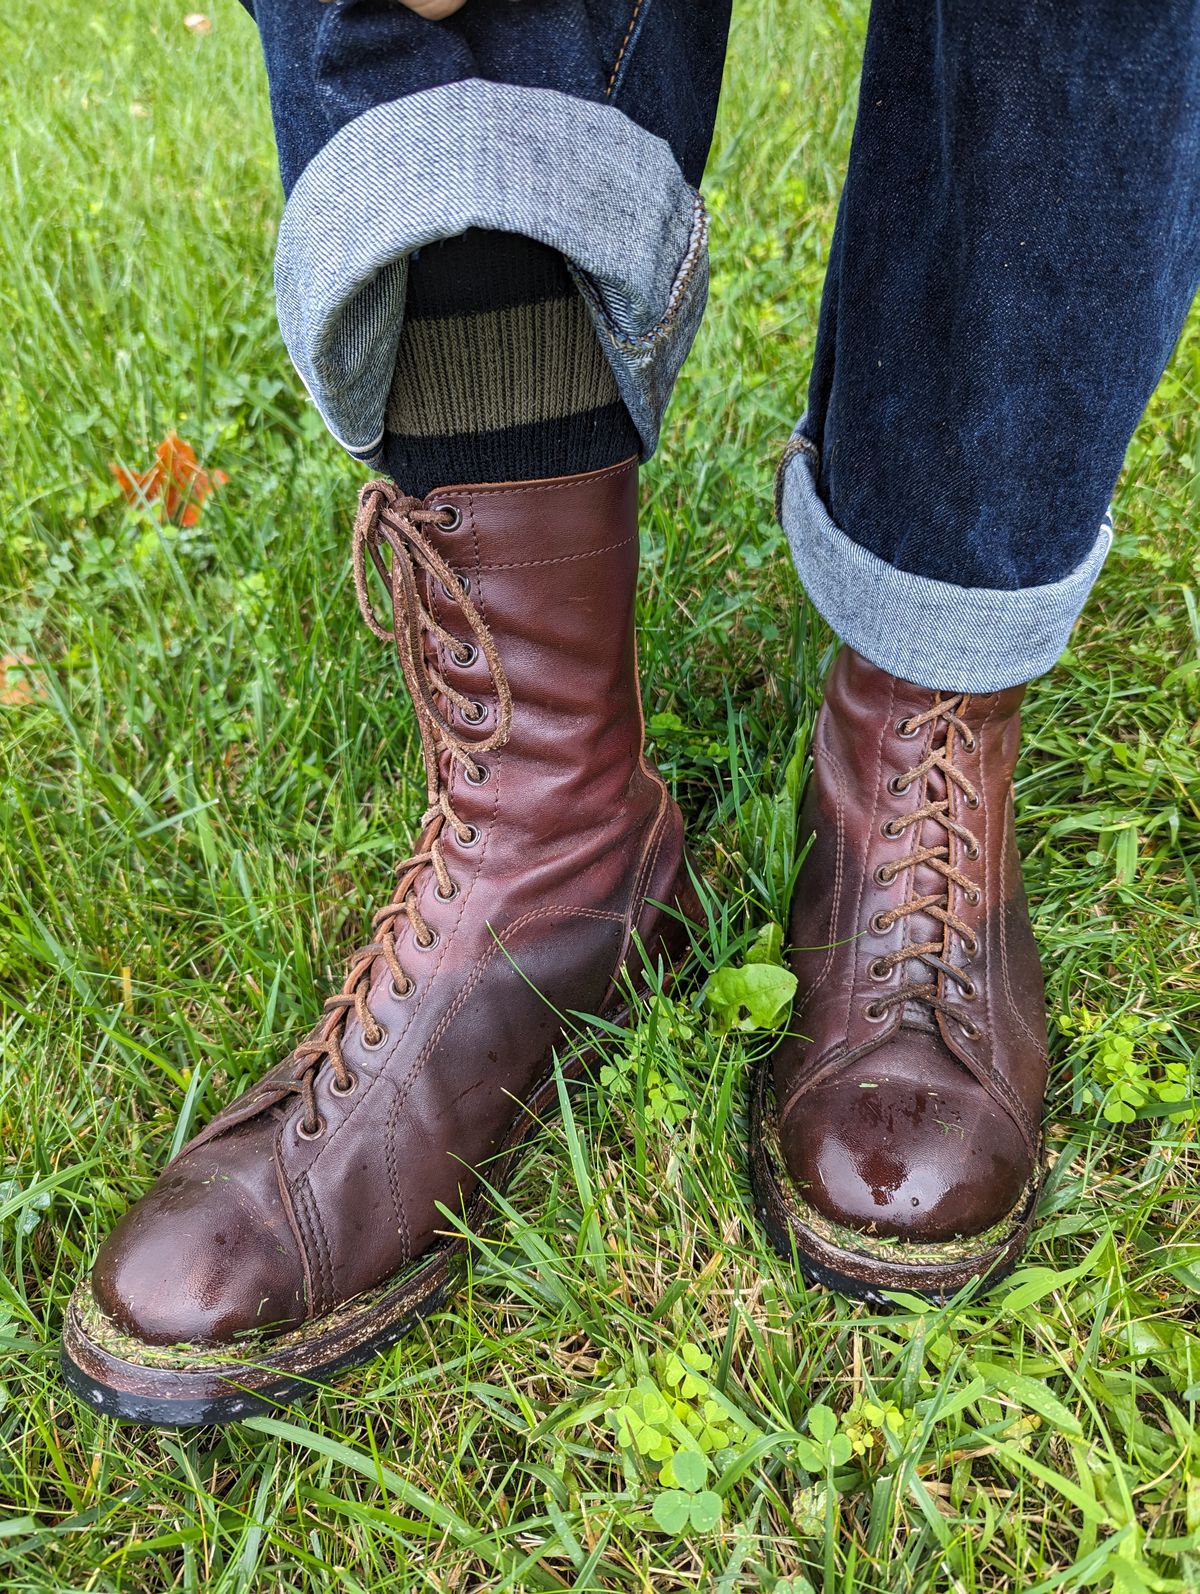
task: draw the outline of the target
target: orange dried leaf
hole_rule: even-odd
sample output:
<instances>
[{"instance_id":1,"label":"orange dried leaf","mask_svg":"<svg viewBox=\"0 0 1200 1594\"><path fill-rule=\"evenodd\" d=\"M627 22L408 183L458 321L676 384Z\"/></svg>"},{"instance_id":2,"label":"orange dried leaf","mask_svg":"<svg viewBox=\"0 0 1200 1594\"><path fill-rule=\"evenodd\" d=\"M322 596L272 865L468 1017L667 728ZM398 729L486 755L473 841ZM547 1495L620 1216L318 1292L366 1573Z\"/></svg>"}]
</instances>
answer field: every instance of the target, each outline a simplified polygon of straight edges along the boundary
<instances>
[{"instance_id":1,"label":"orange dried leaf","mask_svg":"<svg viewBox=\"0 0 1200 1594\"><path fill-rule=\"evenodd\" d=\"M36 667L35 660L26 655L6 654L0 657L0 705L11 706L25 705L37 698L47 696L44 685L35 681L31 673Z\"/></svg>"},{"instance_id":2,"label":"orange dried leaf","mask_svg":"<svg viewBox=\"0 0 1200 1594\"><path fill-rule=\"evenodd\" d=\"M172 429L157 447L155 464L144 473L128 471L111 461L110 468L128 502L138 507L147 508L156 500L160 502L162 520L187 527L194 526L198 521L202 504L211 492L228 482L228 474L219 470L209 473L199 465L193 448Z\"/></svg>"}]
</instances>

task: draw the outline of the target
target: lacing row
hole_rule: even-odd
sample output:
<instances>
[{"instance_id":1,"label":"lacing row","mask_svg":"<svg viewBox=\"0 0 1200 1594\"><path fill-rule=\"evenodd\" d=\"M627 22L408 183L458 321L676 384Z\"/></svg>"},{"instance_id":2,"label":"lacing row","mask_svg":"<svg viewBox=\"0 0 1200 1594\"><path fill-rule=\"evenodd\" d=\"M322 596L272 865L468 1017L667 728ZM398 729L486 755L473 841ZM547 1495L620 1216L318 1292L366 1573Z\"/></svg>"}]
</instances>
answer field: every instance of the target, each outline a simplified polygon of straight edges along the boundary
<instances>
[{"instance_id":1,"label":"lacing row","mask_svg":"<svg viewBox=\"0 0 1200 1594\"><path fill-rule=\"evenodd\" d=\"M946 891L920 896L873 916L871 930L886 935L898 921L922 912L944 926L942 940L909 944L873 960L867 971L873 979L884 981L894 969L914 961L956 984L965 1000L973 1000L979 992L966 970L947 961L951 932L960 938L968 959L978 953L978 942L970 926L950 909L950 883L959 887L972 907L980 901L979 885L949 861L949 844L932 847L917 844L908 856L878 867L875 878L880 885L890 885L902 871L927 865L947 881ZM966 751L973 751L977 740L960 713L967 700L964 693L941 700L919 714L899 720L895 730L902 738L915 737L926 724L940 720L948 727L942 747L932 747L921 761L888 783L891 794L901 795L935 769L940 771L949 786L957 786L971 809L979 807L978 790L954 762L954 732ZM980 1038L982 1031L959 1007L939 993L938 983L909 983L906 972L905 983L866 1006L866 1017L881 1022L892 1009L916 1000L957 1023L971 1040ZM981 853L977 837L950 813L949 791L944 798L926 801L917 809L884 822L883 835L895 840L930 820L962 842L967 859L976 860Z\"/></svg>"},{"instance_id":2,"label":"lacing row","mask_svg":"<svg viewBox=\"0 0 1200 1594\"><path fill-rule=\"evenodd\" d=\"M444 855L442 839L447 825L464 848L479 841L479 830L455 813L441 770L440 752L445 751L471 784L482 785L489 775L478 756L505 744L511 728L512 704L510 689L489 630L470 595L469 584L448 565L421 530L434 525L451 532L461 523L461 512L451 504L428 509L387 481L374 481L362 488L353 537L353 572L359 608L366 624L377 637L396 644L403 676L415 708L427 778L428 807L422 819L418 849L397 866L397 896L374 915L371 942L356 954L341 991L327 1000L321 1029L296 1049L291 1084L304 1098L305 1112L297 1133L313 1139L324 1131L315 1096L317 1075L327 1059L334 1074L331 1088L340 1095L351 1094L357 1082L344 1059L340 1043L347 1017L353 1011L363 1031L363 1046L378 1051L389 1037L366 1003L375 959L382 958L391 976L391 994L397 1001L411 995L416 986L401 964L396 942L398 920L407 921L415 947L426 952L438 941L419 908L416 887L422 870L432 868L439 900L449 901L459 894ZM489 735L473 740L460 736L450 716L456 708L468 724L482 722L487 709L448 682L426 654L429 637L440 641L461 668L484 657L498 702L497 725ZM474 641L466 642L441 625L426 606L421 593L423 575L436 582L461 615ZM368 591L368 556L389 597L390 624L377 616Z\"/></svg>"}]
</instances>

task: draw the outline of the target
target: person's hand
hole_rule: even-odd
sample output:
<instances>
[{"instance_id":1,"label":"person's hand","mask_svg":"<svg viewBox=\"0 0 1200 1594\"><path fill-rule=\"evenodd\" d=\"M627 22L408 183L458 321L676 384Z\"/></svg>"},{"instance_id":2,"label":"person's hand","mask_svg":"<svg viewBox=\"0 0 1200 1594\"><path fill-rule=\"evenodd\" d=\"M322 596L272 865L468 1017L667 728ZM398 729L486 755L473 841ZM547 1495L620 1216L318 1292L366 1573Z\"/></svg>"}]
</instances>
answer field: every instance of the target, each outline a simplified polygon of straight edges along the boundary
<instances>
[{"instance_id":1,"label":"person's hand","mask_svg":"<svg viewBox=\"0 0 1200 1594\"><path fill-rule=\"evenodd\" d=\"M404 5L426 19L434 21L441 20L457 11L465 4L465 0L400 0Z\"/></svg>"}]
</instances>

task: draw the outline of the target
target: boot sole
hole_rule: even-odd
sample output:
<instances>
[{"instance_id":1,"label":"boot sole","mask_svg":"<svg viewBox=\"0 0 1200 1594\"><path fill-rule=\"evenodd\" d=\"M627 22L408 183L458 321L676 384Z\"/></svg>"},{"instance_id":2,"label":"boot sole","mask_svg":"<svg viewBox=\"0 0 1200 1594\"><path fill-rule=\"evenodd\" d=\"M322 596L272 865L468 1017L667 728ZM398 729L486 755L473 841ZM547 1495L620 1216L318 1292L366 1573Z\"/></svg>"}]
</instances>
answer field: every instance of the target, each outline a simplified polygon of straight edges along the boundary
<instances>
[{"instance_id":1,"label":"boot sole","mask_svg":"<svg viewBox=\"0 0 1200 1594\"><path fill-rule=\"evenodd\" d=\"M213 1352L153 1346L121 1334L100 1312L86 1280L77 1287L69 1303L62 1332L61 1367L67 1387L86 1407L118 1421L172 1428L219 1426L272 1411L317 1393L345 1371L386 1352L447 1300L470 1242L464 1235L444 1240L376 1290L353 1299L326 1316L285 1333L254 1355L251 1343L244 1358L231 1357L227 1349ZM473 1233L482 1233L495 1208L494 1192L503 1194L531 1140L558 1103L556 1076L551 1074L538 1085L509 1130L502 1149L487 1166L489 1188L479 1188L468 1209L465 1222ZM573 1095L588 1083L597 1051L593 1047L563 1066L562 1073ZM628 1007L612 1016L614 1024L628 1023ZM100 1343L98 1328L111 1343Z\"/></svg>"},{"instance_id":2,"label":"boot sole","mask_svg":"<svg viewBox=\"0 0 1200 1594\"><path fill-rule=\"evenodd\" d=\"M854 1299L889 1306L889 1293L917 1295L939 1306L973 1283L990 1290L1012 1271L1029 1241L1043 1182L1041 1168L1009 1216L1003 1235L976 1253L940 1260L915 1260L909 1254L916 1246L904 1248L881 1241L876 1248L866 1235L849 1246L816 1231L813 1220L820 1217L800 1199L783 1166L777 1147L771 1061L769 1057L759 1064L752 1090L750 1175L754 1202L762 1227L781 1258L795 1263L806 1280Z\"/></svg>"}]
</instances>

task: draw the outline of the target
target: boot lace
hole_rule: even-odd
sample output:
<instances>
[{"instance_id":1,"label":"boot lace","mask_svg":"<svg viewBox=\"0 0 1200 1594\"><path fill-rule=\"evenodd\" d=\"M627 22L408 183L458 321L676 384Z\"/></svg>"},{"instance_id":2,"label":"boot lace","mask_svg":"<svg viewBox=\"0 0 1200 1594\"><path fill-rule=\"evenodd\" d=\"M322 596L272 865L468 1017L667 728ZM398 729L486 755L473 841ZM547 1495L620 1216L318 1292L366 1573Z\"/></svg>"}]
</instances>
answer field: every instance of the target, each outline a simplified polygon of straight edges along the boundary
<instances>
[{"instance_id":1,"label":"boot lace","mask_svg":"<svg viewBox=\"0 0 1200 1594\"><path fill-rule=\"evenodd\" d=\"M400 962L396 942L399 921L406 920L417 948L431 949L438 939L420 911L416 888L426 867L434 872L438 897L447 902L458 894L444 855L442 839L448 826L464 846L473 844L480 832L456 814L442 770L443 751L472 784L482 784L488 773L477 757L504 744L511 728L512 706L510 690L490 632L470 594L470 588L430 543L423 528L436 525L449 529L458 524L459 511L450 505L428 508L387 481L373 481L362 488L353 536L353 572L358 604L365 623L378 638L395 643L403 676L415 709L427 779L427 802L416 850L396 867L397 895L374 915L370 943L356 953L341 991L324 1002L324 1018L316 1031L294 1051L291 1088L303 1096L305 1111L297 1132L314 1139L325 1130L315 1097L317 1076L327 1061L333 1070L332 1090L346 1096L357 1084L340 1046L350 1012L359 1020L366 1048L378 1051L389 1037L366 1003L375 959L382 958L391 974L393 995L400 1000L416 988ZM453 686L427 657L426 640L436 637L463 667L483 655L499 704L496 728L487 736L472 740L457 733L450 716L456 708L468 724L481 722L485 708ZM462 618L474 641L465 642L439 623L422 598L422 576L435 580ZM383 582L390 612L384 620L377 615L368 590L368 557Z\"/></svg>"},{"instance_id":2,"label":"boot lace","mask_svg":"<svg viewBox=\"0 0 1200 1594\"><path fill-rule=\"evenodd\" d=\"M921 713L899 720L896 730L903 737L916 736L927 723L944 722L945 734L940 745L932 745L924 758L889 783L889 791L899 796L937 769L946 783L946 796L927 800L914 810L888 819L882 828L888 839L898 839L911 829L918 839L907 856L880 866L875 875L880 884L889 884L904 870L928 866L946 881L946 890L917 897L873 917L871 929L884 935L901 919L925 913L943 927L942 939L909 944L873 960L868 970L873 979L884 980L895 967L904 968L904 984L867 1005L867 1018L881 1021L891 1009L919 1001L959 1025L970 1040L980 1039L982 1031L959 1005L940 995L936 975L954 983L965 1000L973 1000L979 992L966 970L948 962L951 935L958 935L968 959L978 951L978 942L970 926L950 909L950 883L959 887L972 907L980 902L980 886L950 861L949 836L961 840L967 860L979 859L980 847L976 835L950 813L950 788L957 785L970 809L979 806L979 791L954 761L958 743L968 752L976 747L975 735L962 717L968 696L959 694L943 698ZM947 835L947 843L928 847L918 840L927 821L939 826ZM912 978L926 968L936 976L931 982Z\"/></svg>"}]
</instances>

